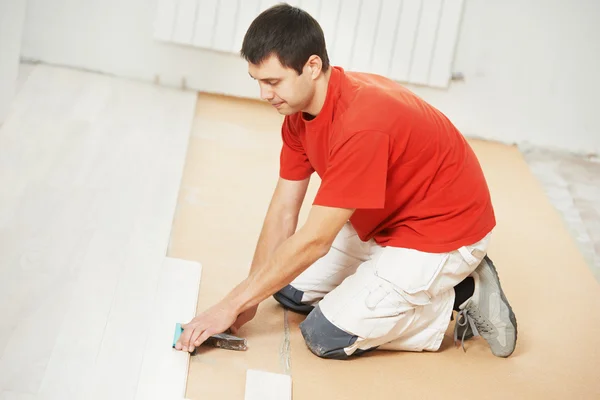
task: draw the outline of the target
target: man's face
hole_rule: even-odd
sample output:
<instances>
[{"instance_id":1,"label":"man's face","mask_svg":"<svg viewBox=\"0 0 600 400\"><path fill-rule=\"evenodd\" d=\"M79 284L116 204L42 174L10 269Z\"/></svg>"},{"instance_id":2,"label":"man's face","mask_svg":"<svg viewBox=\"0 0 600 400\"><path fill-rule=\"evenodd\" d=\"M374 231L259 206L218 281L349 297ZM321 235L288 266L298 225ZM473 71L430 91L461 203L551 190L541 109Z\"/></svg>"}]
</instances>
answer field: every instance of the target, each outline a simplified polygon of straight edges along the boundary
<instances>
[{"instance_id":1,"label":"man's face","mask_svg":"<svg viewBox=\"0 0 600 400\"><path fill-rule=\"evenodd\" d=\"M311 75L312 69L306 65L304 67L303 72L300 76L294 69L282 66L279 60L276 56L272 55L262 63L258 65L250 63L248 65L248 71L251 77L259 82L261 98L267 101L277 109L280 114L285 115L290 115L303 110L310 104L315 90L315 82Z\"/></svg>"}]
</instances>

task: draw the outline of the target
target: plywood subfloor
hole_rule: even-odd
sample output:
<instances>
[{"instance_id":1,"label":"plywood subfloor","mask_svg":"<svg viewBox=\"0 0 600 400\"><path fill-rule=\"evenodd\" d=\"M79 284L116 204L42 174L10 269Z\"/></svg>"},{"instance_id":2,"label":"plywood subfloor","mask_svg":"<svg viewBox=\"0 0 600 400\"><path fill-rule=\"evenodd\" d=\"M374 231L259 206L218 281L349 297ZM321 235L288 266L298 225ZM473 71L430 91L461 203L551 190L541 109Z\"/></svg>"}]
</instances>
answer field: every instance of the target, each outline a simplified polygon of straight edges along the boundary
<instances>
[{"instance_id":1,"label":"plywood subfloor","mask_svg":"<svg viewBox=\"0 0 600 400\"><path fill-rule=\"evenodd\" d=\"M319 359L311 354L303 342L297 326L303 317L289 312L289 348L283 310L271 298L261 305L258 316L240 332L248 338L250 349L245 353L205 348L191 360L187 396L191 399L218 398L243 399L246 368L292 374L294 399L437 398L599 398L600 382L597 378L600 359L600 288L557 212L550 204L516 148L473 140L472 144L481 161L490 185L499 223L489 253L498 266L504 288L514 307L519 323L518 347L510 359L495 358L481 339L469 341L466 353L452 347L450 329L439 353L410 353L374 352L365 357L343 362ZM201 95L199 99L169 254L174 257L196 260L203 264L203 276L199 299L199 311L217 301L246 275L265 211L277 178L280 139L279 132L281 117L267 105L215 96ZM317 178L311 184L301 219L305 217L318 185Z\"/></svg>"}]
</instances>

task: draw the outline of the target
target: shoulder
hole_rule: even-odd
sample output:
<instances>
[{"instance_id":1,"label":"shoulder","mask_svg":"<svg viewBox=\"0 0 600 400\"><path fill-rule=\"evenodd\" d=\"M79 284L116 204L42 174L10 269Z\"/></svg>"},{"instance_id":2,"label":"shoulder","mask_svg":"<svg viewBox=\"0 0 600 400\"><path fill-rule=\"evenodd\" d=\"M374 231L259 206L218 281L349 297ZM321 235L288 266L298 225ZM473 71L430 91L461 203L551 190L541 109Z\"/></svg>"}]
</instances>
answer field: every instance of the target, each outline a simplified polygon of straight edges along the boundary
<instances>
[{"instance_id":1,"label":"shoulder","mask_svg":"<svg viewBox=\"0 0 600 400\"><path fill-rule=\"evenodd\" d=\"M386 78L377 75L365 73L346 73L346 77L335 112L334 123L336 134L351 135L357 132L376 132L394 134L403 126L407 126L408 117L412 113L406 108L410 100L407 96L407 91L399 84Z\"/></svg>"}]
</instances>

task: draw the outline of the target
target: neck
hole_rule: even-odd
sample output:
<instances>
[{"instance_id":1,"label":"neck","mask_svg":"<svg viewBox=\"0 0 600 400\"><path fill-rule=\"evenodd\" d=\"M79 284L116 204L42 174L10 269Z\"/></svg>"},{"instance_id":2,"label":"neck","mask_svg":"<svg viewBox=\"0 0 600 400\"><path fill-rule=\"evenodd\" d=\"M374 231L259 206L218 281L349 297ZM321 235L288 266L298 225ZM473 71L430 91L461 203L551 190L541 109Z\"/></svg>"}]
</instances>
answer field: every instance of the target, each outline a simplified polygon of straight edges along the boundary
<instances>
[{"instance_id":1,"label":"neck","mask_svg":"<svg viewBox=\"0 0 600 400\"><path fill-rule=\"evenodd\" d=\"M330 66L326 72L322 74L317 78L315 92L309 104L303 111L306 113L316 117L321 111L324 105L326 99L329 81L331 75L332 67Z\"/></svg>"}]
</instances>

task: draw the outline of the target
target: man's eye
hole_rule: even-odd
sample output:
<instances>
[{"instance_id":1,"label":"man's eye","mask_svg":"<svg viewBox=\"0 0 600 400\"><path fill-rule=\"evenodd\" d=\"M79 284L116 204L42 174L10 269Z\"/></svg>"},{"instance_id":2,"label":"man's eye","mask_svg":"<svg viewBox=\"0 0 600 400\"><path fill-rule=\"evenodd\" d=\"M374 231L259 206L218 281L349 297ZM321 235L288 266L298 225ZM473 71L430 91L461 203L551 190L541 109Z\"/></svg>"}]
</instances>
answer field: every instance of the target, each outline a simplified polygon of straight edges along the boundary
<instances>
[{"instance_id":1,"label":"man's eye","mask_svg":"<svg viewBox=\"0 0 600 400\"><path fill-rule=\"evenodd\" d=\"M278 84L280 82L278 81L269 81L271 82L267 82L272 86L274 86Z\"/></svg>"}]
</instances>

